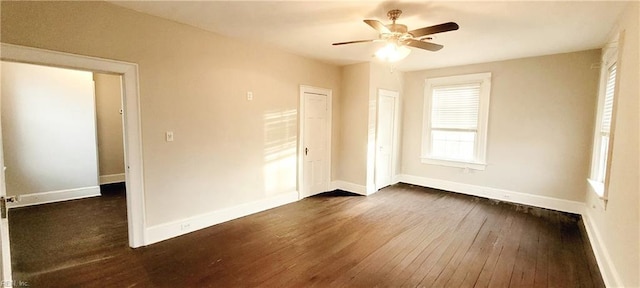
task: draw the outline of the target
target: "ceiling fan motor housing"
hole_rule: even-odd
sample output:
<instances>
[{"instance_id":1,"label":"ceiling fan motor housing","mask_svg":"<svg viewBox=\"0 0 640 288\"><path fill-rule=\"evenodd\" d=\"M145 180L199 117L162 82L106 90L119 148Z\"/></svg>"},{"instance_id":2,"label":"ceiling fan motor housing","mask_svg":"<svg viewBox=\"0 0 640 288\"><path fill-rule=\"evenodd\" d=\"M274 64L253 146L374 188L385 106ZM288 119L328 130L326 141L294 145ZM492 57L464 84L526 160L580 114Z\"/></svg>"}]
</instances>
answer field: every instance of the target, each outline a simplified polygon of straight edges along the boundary
<instances>
[{"instance_id":1,"label":"ceiling fan motor housing","mask_svg":"<svg viewBox=\"0 0 640 288\"><path fill-rule=\"evenodd\" d=\"M393 23L395 24L384 25L393 33L407 33L408 31L408 29L406 25L401 24L397 24Z\"/></svg>"},{"instance_id":2,"label":"ceiling fan motor housing","mask_svg":"<svg viewBox=\"0 0 640 288\"><path fill-rule=\"evenodd\" d=\"M389 42L394 42L398 45L402 45L406 41L414 37L408 33L408 29L406 25L401 24L397 24L393 24L385 25L392 33L381 33L379 38Z\"/></svg>"},{"instance_id":3,"label":"ceiling fan motor housing","mask_svg":"<svg viewBox=\"0 0 640 288\"><path fill-rule=\"evenodd\" d=\"M392 33L381 33L380 38L384 40L394 42L398 45L402 45L406 40L410 39L414 36L408 33L408 27L403 24L396 24L396 20L399 18L402 13L402 11L398 9L388 11L387 15L392 22L392 24L384 25Z\"/></svg>"}]
</instances>

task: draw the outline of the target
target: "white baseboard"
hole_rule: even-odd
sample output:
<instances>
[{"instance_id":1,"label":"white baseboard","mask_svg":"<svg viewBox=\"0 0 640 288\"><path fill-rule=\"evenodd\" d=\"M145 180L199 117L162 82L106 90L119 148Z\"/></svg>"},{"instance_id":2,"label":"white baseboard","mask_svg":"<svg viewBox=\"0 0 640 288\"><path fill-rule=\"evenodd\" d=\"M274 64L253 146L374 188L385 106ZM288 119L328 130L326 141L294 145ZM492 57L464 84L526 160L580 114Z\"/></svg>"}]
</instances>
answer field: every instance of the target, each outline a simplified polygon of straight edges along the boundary
<instances>
[{"instance_id":1,"label":"white baseboard","mask_svg":"<svg viewBox=\"0 0 640 288\"><path fill-rule=\"evenodd\" d=\"M363 185L355 184L353 183L340 180L335 180L330 183L330 189L331 191L336 190L341 190L361 195L368 195L367 192L367 187Z\"/></svg>"},{"instance_id":2,"label":"white baseboard","mask_svg":"<svg viewBox=\"0 0 640 288\"><path fill-rule=\"evenodd\" d=\"M583 214L582 212L582 217L588 237L598 265L601 274L606 287L623 287L622 282L618 273L610 257L608 250L602 241L601 234L592 221L586 208Z\"/></svg>"},{"instance_id":3,"label":"white baseboard","mask_svg":"<svg viewBox=\"0 0 640 288\"><path fill-rule=\"evenodd\" d=\"M7 203L7 208L13 208L29 206L50 203L71 200L91 197L100 196L100 186L89 186L91 187L86 187L54 191L36 193L20 195L18 197L18 202Z\"/></svg>"},{"instance_id":4,"label":"white baseboard","mask_svg":"<svg viewBox=\"0 0 640 288\"><path fill-rule=\"evenodd\" d=\"M376 186L375 182L371 182L367 184L366 189L366 195L369 196L370 196L377 192L379 190L376 187Z\"/></svg>"},{"instance_id":5,"label":"white baseboard","mask_svg":"<svg viewBox=\"0 0 640 288\"><path fill-rule=\"evenodd\" d=\"M399 181L410 184L438 189L487 198L508 202L527 205L576 214L581 214L584 210L585 204L581 202L530 194L511 191L507 190L455 182L404 174L399 176Z\"/></svg>"},{"instance_id":6,"label":"white baseboard","mask_svg":"<svg viewBox=\"0 0 640 288\"><path fill-rule=\"evenodd\" d=\"M294 202L298 201L299 195L297 191L293 191L268 198L223 209L214 211L180 220L154 226L146 228L146 241L145 246L162 241L182 235L228 221L263 211Z\"/></svg>"},{"instance_id":7,"label":"white baseboard","mask_svg":"<svg viewBox=\"0 0 640 288\"><path fill-rule=\"evenodd\" d=\"M123 173L119 173L121 174L117 174L103 175L99 176L99 179L100 185L108 184L125 182L125 174Z\"/></svg>"}]
</instances>

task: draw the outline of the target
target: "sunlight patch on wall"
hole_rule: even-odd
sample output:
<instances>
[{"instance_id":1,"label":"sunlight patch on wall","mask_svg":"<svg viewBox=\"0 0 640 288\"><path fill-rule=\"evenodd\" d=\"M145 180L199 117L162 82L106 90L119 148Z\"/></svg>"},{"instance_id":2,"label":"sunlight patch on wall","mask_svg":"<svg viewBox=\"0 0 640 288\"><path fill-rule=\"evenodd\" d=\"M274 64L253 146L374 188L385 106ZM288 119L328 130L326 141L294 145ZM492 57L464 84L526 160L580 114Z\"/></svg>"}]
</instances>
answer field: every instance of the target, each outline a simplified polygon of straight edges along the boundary
<instances>
[{"instance_id":1,"label":"sunlight patch on wall","mask_svg":"<svg viewBox=\"0 0 640 288\"><path fill-rule=\"evenodd\" d=\"M265 113L264 118L265 159L264 172L264 192L268 195L294 191L296 187L296 156L297 134L297 110L276 111L270 111Z\"/></svg>"}]
</instances>

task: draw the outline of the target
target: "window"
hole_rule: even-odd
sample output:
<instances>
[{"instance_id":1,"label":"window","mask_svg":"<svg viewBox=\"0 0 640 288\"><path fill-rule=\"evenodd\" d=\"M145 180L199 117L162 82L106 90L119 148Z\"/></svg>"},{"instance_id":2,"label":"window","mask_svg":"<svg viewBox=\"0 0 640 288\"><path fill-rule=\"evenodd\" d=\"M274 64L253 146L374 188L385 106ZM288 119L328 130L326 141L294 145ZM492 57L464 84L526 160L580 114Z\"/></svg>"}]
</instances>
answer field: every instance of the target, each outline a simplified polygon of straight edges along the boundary
<instances>
[{"instance_id":1,"label":"window","mask_svg":"<svg viewBox=\"0 0 640 288\"><path fill-rule=\"evenodd\" d=\"M598 106L594 139L591 176L589 180L593 189L598 195L602 199L606 200L605 185L607 176L608 164L611 146L613 141L611 136L614 128L614 103L616 91L617 65L617 51L615 44L608 47L603 50L603 58L601 72L600 87L598 99Z\"/></svg>"},{"instance_id":2,"label":"window","mask_svg":"<svg viewBox=\"0 0 640 288\"><path fill-rule=\"evenodd\" d=\"M598 168L594 177L597 182L604 182L606 175L606 165L609 147L609 141L611 129L611 123L615 85L616 71L616 66L614 63L610 68L607 74L608 74L604 97L604 101L599 131L600 148L598 152L598 156L599 160L597 164Z\"/></svg>"},{"instance_id":3,"label":"window","mask_svg":"<svg viewBox=\"0 0 640 288\"><path fill-rule=\"evenodd\" d=\"M485 166L486 143L491 73L478 73L465 75L426 79L423 122L422 153L421 159L423 163L484 170Z\"/></svg>"}]
</instances>

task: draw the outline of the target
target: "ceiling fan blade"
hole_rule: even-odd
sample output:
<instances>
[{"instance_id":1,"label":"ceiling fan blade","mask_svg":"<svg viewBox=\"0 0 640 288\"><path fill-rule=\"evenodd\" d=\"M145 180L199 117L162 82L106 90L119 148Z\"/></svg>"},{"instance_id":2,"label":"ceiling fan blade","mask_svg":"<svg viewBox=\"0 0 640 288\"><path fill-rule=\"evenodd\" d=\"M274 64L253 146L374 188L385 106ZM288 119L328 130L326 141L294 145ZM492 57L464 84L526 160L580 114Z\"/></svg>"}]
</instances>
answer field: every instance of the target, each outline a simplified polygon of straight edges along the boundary
<instances>
[{"instance_id":1,"label":"ceiling fan blade","mask_svg":"<svg viewBox=\"0 0 640 288\"><path fill-rule=\"evenodd\" d=\"M406 43L407 46L409 46L426 50L433 51L437 51L443 48L445 46L437 44L428 42L427 42L416 40L408 40Z\"/></svg>"},{"instance_id":2,"label":"ceiling fan blade","mask_svg":"<svg viewBox=\"0 0 640 288\"><path fill-rule=\"evenodd\" d=\"M391 32L384 24L377 20L363 20L364 22L376 30L380 33L391 33Z\"/></svg>"},{"instance_id":3,"label":"ceiling fan blade","mask_svg":"<svg viewBox=\"0 0 640 288\"><path fill-rule=\"evenodd\" d=\"M331 45L337 46L335 45L340 45L351 44L358 43L373 42L377 40L355 40L357 41L353 41L343 42L334 43Z\"/></svg>"},{"instance_id":4,"label":"ceiling fan blade","mask_svg":"<svg viewBox=\"0 0 640 288\"><path fill-rule=\"evenodd\" d=\"M427 35L457 30L459 29L459 25L454 22L449 22L445 23L432 26L422 28L409 31L408 33L412 34L415 37L421 37Z\"/></svg>"}]
</instances>

